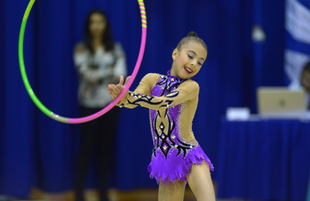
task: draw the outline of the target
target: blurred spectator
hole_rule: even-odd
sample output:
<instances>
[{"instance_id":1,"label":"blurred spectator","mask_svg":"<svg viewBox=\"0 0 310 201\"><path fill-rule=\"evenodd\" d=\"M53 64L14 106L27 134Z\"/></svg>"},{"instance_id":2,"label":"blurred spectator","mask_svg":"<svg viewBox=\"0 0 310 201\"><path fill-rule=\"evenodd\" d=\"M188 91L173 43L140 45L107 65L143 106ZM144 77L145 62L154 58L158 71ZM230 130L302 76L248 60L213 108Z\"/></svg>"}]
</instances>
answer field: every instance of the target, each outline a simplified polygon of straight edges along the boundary
<instances>
[{"instance_id":1,"label":"blurred spectator","mask_svg":"<svg viewBox=\"0 0 310 201\"><path fill-rule=\"evenodd\" d=\"M306 92L306 101L307 109L310 110L310 61L308 61L304 66L301 73L300 80L298 81L292 82L289 87L289 88L293 90L300 89L304 89Z\"/></svg>"},{"instance_id":2,"label":"blurred spectator","mask_svg":"<svg viewBox=\"0 0 310 201\"><path fill-rule=\"evenodd\" d=\"M101 110L109 104L112 100L108 90L108 83L116 83L121 75L126 76L127 72L126 67L126 61L124 52L120 44L113 41L112 34L106 15L100 10L93 10L88 15L86 20L84 40L76 45L74 51L74 63L78 72L79 80L78 97L81 117L88 116ZM106 114L94 120L81 125L81 141L76 168L75 190L76 194L76 201L84 201L83 192L87 176L88 168L93 155L97 156L96 160L98 175L98 190L100 194L100 200L104 201L108 200L107 195L107 181L110 170L114 160L114 155L116 135L116 130L119 111L119 107L115 107Z\"/></svg>"}]
</instances>

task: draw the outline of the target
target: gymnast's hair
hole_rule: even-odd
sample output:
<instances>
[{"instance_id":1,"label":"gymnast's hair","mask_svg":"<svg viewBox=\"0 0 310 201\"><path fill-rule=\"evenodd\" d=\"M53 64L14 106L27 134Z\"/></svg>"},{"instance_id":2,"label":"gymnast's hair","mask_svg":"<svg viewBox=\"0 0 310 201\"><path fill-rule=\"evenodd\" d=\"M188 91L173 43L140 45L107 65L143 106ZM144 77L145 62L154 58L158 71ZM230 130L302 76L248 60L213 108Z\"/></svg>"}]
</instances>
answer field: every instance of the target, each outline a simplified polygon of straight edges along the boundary
<instances>
[{"instance_id":1,"label":"gymnast's hair","mask_svg":"<svg viewBox=\"0 0 310 201\"><path fill-rule=\"evenodd\" d=\"M187 44L192 41L194 41L200 43L207 51L207 47L204 41L200 38L198 36L194 31L192 31L188 33L187 36L182 39L177 46L178 51L179 50L183 47L182 46Z\"/></svg>"}]
</instances>

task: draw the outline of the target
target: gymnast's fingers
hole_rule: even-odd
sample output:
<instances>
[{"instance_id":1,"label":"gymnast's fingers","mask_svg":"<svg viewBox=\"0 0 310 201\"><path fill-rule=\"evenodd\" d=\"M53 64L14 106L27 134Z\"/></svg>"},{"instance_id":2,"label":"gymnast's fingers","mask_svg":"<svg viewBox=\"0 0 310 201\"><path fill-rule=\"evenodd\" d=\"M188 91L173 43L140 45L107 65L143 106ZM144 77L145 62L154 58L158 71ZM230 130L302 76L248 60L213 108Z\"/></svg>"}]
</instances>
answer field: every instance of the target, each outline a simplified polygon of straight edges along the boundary
<instances>
[{"instance_id":1,"label":"gymnast's fingers","mask_svg":"<svg viewBox=\"0 0 310 201\"><path fill-rule=\"evenodd\" d=\"M121 74L120 79L119 85L123 85L124 79L124 78Z\"/></svg>"},{"instance_id":2,"label":"gymnast's fingers","mask_svg":"<svg viewBox=\"0 0 310 201\"><path fill-rule=\"evenodd\" d=\"M125 84L126 86L131 76L128 76L126 79Z\"/></svg>"},{"instance_id":3,"label":"gymnast's fingers","mask_svg":"<svg viewBox=\"0 0 310 201\"><path fill-rule=\"evenodd\" d=\"M118 95L121 93L124 88L123 86L119 85L117 85L114 89L114 93L116 93Z\"/></svg>"},{"instance_id":4,"label":"gymnast's fingers","mask_svg":"<svg viewBox=\"0 0 310 201\"><path fill-rule=\"evenodd\" d=\"M116 99L116 98L113 92L110 92L110 96L111 96L113 100Z\"/></svg>"},{"instance_id":5,"label":"gymnast's fingers","mask_svg":"<svg viewBox=\"0 0 310 201\"><path fill-rule=\"evenodd\" d=\"M117 85L111 84L109 84L108 87L108 91L111 92L113 91L116 86Z\"/></svg>"},{"instance_id":6,"label":"gymnast's fingers","mask_svg":"<svg viewBox=\"0 0 310 201\"><path fill-rule=\"evenodd\" d=\"M117 86L120 86L118 85L117 85L113 88L112 93L115 94L116 96L122 91L119 90Z\"/></svg>"},{"instance_id":7,"label":"gymnast's fingers","mask_svg":"<svg viewBox=\"0 0 310 201\"><path fill-rule=\"evenodd\" d=\"M114 99L116 99L119 95L120 94L119 90L115 89L114 88L113 92L111 92Z\"/></svg>"}]
</instances>

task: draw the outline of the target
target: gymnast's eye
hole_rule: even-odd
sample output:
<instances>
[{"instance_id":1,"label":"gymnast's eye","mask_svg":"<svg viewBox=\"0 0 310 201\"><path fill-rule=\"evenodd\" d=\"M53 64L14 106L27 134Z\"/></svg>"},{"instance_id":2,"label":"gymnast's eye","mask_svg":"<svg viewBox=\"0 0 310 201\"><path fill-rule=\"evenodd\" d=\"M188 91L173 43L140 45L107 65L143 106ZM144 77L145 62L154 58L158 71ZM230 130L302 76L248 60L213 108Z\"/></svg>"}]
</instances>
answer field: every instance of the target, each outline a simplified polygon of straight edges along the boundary
<instances>
[{"instance_id":1,"label":"gymnast's eye","mask_svg":"<svg viewBox=\"0 0 310 201\"><path fill-rule=\"evenodd\" d=\"M201 67L203 65L204 61L203 59L199 59L198 63Z\"/></svg>"},{"instance_id":2,"label":"gymnast's eye","mask_svg":"<svg viewBox=\"0 0 310 201\"><path fill-rule=\"evenodd\" d=\"M193 59L193 56L189 54L188 53L188 57L191 59Z\"/></svg>"}]
</instances>

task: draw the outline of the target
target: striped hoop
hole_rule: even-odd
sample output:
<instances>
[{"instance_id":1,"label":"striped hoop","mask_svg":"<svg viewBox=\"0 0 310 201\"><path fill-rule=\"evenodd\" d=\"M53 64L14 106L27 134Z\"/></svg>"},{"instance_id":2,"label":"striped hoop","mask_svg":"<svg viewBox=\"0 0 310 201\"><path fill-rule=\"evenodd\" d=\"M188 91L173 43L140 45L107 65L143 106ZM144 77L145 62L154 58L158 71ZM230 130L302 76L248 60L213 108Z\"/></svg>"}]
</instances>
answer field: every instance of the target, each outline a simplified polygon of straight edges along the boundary
<instances>
[{"instance_id":1,"label":"striped hoop","mask_svg":"<svg viewBox=\"0 0 310 201\"><path fill-rule=\"evenodd\" d=\"M19 62L21 75L26 89L30 97L38 108L45 114L51 118L59 122L64 123L71 124L75 124L87 122L97 118L103 115L114 107L121 99L126 93L129 89L133 82L137 74L141 64L143 57L145 48L147 29L147 21L145 8L143 0L138 0L139 7L140 9L141 19L142 33L139 54L136 62L135 67L128 82L119 96L107 106L98 112L88 116L79 118L71 118L63 117L59 115L54 113L45 107L36 96L32 89L27 76L25 68L24 60L23 47L25 30L28 18L32 8L35 0L30 0L24 14L20 30L18 51L19 55Z\"/></svg>"}]
</instances>

